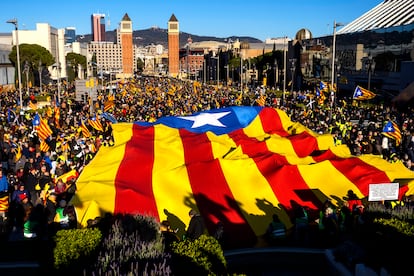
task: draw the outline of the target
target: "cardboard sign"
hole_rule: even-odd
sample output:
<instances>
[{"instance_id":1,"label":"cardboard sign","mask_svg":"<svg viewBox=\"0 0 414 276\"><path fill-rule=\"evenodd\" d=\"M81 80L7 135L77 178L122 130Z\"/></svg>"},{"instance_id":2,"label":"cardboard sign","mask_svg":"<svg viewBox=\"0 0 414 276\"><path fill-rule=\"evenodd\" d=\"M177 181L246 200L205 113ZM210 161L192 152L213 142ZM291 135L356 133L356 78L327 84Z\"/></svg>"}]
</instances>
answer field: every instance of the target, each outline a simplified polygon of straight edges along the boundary
<instances>
[{"instance_id":1,"label":"cardboard sign","mask_svg":"<svg viewBox=\"0 0 414 276\"><path fill-rule=\"evenodd\" d=\"M372 201L393 200L398 200L399 190L399 183L381 183L377 184L370 184L369 187L369 192L368 201Z\"/></svg>"}]
</instances>

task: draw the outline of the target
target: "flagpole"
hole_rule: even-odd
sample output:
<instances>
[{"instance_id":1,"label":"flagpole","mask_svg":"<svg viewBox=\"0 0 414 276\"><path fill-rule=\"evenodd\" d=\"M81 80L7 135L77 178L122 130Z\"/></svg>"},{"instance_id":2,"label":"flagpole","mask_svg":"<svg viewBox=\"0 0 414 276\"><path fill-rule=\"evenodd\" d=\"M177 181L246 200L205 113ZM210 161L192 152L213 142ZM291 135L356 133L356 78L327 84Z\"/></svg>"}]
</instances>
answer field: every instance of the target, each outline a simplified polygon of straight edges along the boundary
<instances>
[{"instance_id":1,"label":"flagpole","mask_svg":"<svg viewBox=\"0 0 414 276\"><path fill-rule=\"evenodd\" d=\"M286 38L287 38L285 35L284 40L284 66L283 73L284 71L283 82L283 93L282 97L283 101L283 105L285 105L285 100L286 84L286 64L287 60L286 53Z\"/></svg>"},{"instance_id":2,"label":"flagpole","mask_svg":"<svg viewBox=\"0 0 414 276\"><path fill-rule=\"evenodd\" d=\"M12 19L7 21L7 23L13 24L15 26L16 40L16 46L17 58L18 84L20 107L20 112L22 116L23 108L22 90L21 83L21 78L20 57L19 48L18 29L18 20L16 19Z\"/></svg>"}]
</instances>

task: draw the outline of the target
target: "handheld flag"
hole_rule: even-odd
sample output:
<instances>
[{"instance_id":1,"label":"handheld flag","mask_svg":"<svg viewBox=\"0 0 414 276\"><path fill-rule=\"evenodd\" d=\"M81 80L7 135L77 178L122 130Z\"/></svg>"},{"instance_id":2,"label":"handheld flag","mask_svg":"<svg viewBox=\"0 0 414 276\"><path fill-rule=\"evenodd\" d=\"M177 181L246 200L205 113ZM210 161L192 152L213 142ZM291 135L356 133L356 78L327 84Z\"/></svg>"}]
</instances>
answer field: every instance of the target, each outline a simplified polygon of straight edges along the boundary
<instances>
[{"instance_id":1,"label":"handheld flag","mask_svg":"<svg viewBox=\"0 0 414 276\"><path fill-rule=\"evenodd\" d=\"M355 89L353 96L353 99L358 100L368 100L373 98L377 95L376 94L370 91L359 86L358 85Z\"/></svg>"},{"instance_id":2,"label":"handheld flag","mask_svg":"<svg viewBox=\"0 0 414 276\"><path fill-rule=\"evenodd\" d=\"M40 123L41 119L39 114L37 113L36 113L33 118L32 123L33 127L36 127L40 125Z\"/></svg>"},{"instance_id":3,"label":"handheld flag","mask_svg":"<svg viewBox=\"0 0 414 276\"><path fill-rule=\"evenodd\" d=\"M327 83L323 81L320 81L319 86L319 90L322 92L329 92L329 87Z\"/></svg>"},{"instance_id":4,"label":"handheld flag","mask_svg":"<svg viewBox=\"0 0 414 276\"><path fill-rule=\"evenodd\" d=\"M257 104L260 106L264 106L266 102L266 97L263 95L260 96L260 97L256 99Z\"/></svg>"},{"instance_id":5,"label":"handheld flag","mask_svg":"<svg viewBox=\"0 0 414 276\"><path fill-rule=\"evenodd\" d=\"M89 126L90 124L95 130L103 132L103 127L98 117L95 116L90 119L88 119Z\"/></svg>"},{"instance_id":6,"label":"handheld flag","mask_svg":"<svg viewBox=\"0 0 414 276\"><path fill-rule=\"evenodd\" d=\"M385 125L383 129L382 134L387 137L395 140L397 147L401 142L401 132L398 126L395 122L389 121L385 124Z\"/></svg>"},{"instance_id":7,"label":"handheld flag","mask_svg":"<svg viewBox=\"0 0 414 276\"><path fill-rule=\"evenodd\" d=\"M104 112L101 114L102 118L103 118L108 121L112 123L117 123L117 119L110 113L106 112Z\"/></svg>"},{"instance_id":8,"label":"handheld flag","mask_svg":"<svg viewBox=\"0 0 414 276\"><path fill-rule=\"evenodd\" d=\"M81 122L81 129L83 137L87 138L91 137L91 134L89 130L86 125L85 126L83 119Z\"/></svg>"},{"instance_id":9,"label":"handheld flag","mask_svg":"<svg viewBox=\"0 0 414 276\"><path fill-rule=\"evenodd\" d=\"M60 110L59 106L55 106L54 109L54 120L55 124L59 129L60 127Z\"/></svg>"},{"instance_id":10,"label":"handheld flag","mask_svg":"<svg viewBox=\"0 0 414 276\"><path fill-rule=\"evenodd\" d=\"M50 150L50 147L43 139L40 144L39 148L41 152L46 152Z\"/></svg>"},{"instance_id":11,"label":"handheld flag","mask_svg":"<svg viewBox=\"0 0 414 276\"><path fill-rule=\"evenodd\" d=\"M18 118L18 117L14 111L10 108L8 108L7 115L7 122L10 123L19 123Z\"/></svg>"},{"instance_id":12,"label":"handheld flag","mask_svg":"<svg viewBox=\"0 0 414 276\"><path fill-rule=\"evenodd\" d=\"M112 95L110 98L109 96L107 100L104 104L104 112L106 112L113 108L115 105L114 98Z\"/></svg>"},{"instance_id":13,"label":"handheld flag","mask_svg":"<svg viewBox=\"0 0 414 276\"><path fill-rule=\"evenodd\" d=\"M34 125L39 137L40 138L45 141L51 136L53 132L50 127L46 119L41 119L41 117L37 114L36 113L35 118L37 115L38 119L36 119L36 123L37 125ZM39 121L38 125L37 123L37 121Z\"/></svg>"},{"instance_id":14,"label":"handheld flag","mask_svg":"<svg viewBox=\"0 0 414 276\"><path fill-rule=\"evenodd\" d=\"M29 103L29 108L33 110L37 110L37 103L34 102L30 100Z\"/></svg>"}]
</instances>

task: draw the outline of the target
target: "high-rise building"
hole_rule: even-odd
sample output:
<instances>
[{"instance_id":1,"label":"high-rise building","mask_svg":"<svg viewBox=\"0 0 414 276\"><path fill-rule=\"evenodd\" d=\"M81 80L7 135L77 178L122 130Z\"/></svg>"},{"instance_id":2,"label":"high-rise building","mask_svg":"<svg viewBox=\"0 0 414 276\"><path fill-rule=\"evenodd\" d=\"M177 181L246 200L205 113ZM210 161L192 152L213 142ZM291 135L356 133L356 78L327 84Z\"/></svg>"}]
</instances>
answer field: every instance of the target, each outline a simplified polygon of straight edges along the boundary
<instances>
[{"instance_id":1,"label":"high-rise building","mask_svg":"<svg viewBox=\"0 0 414 276\"><path fill-rule=\"evenodd\" d=\"M65 44L69 44L75 42L76 40L76 28L74 27L66 27L65 30Z\"/></svg>"},{"instance_id":2,"label":"high-rise building","mask_svg":"<svg viewBox=\"0 0 414 276\"><path fill-rule=\"evenodd\" d=\"M127 13L126 13L122 19L120 23L119 31L120 33L119 37L122 51L122 63L123 73L126 75L132 75L134 71L134 59L133 42L132 33L133 35L132 22Z\"/></svg>"},{"instance_id":3,"label":"high-rise building","mask_svg":"<svg viewBox=\"0 0 414 276\"><path fill-rule=\"evenodd\" d=\"M179 42L179 23L177 19L173 13L168 22L168 53L169 71L169 75L172 77L177 77L179 73L179 47L180 49Z\"/></svg>"},{"instance_id":4,"label":"high-rise building","mask_svg":"<svg viewBox=\"0 0 414 276\"><path fill-rule=\"evenodd\" d=\"M99 41L104 41L106 40L105 33L105 15L103 14L94 14L91 16L92 36L92 41L98 42Z\"/></svg>"}]
</instances>

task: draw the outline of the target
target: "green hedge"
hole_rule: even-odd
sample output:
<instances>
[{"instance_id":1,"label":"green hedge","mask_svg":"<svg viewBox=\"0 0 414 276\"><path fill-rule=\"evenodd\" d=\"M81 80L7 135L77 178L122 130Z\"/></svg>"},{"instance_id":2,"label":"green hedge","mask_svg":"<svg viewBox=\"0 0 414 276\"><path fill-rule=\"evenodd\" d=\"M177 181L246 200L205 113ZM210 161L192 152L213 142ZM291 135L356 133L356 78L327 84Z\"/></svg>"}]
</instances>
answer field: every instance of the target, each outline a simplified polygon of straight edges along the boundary
<instances>
[{"instance_id":1,"label":"green hedge","mask_svg":"<svg viewBox=\"0 0 414 276\"><path fill-rule=\"evenodd\" d=\"M90 258L94 253L98 247L102 239L102 235L99 229L94 229L89 228L85 229L79 229L61 230L57 232L55 238L56 246L54 249L54 265L56 269L65 269L71 266L75 263L79 263L80 260L84 260Z\"/></svg>"},{"instance_id":2,"label":"green hedge","mask_svg":"<svg viewBox=\"0 0 414 276\"><path fill-rule=\"evenodd\" d=\"M194 275L227 275L225 274L227 264L221 247L218 241L213 236L203 235L193 241L187 239L183 241L172 244L173 260L173 271L178 275L190 275L191 273Z\"/></svg>"}]
</instances>

